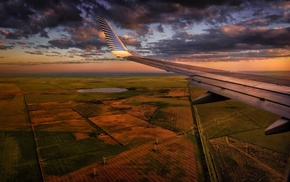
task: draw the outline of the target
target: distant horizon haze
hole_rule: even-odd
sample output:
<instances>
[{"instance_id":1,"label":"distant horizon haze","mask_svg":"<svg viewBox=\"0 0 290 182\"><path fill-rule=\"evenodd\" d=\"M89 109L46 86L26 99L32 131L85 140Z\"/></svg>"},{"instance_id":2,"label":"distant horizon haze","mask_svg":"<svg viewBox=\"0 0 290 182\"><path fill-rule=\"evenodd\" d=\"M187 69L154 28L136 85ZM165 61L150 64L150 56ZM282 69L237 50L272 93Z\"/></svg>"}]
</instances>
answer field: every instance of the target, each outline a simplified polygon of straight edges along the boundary
<instances>
[{"instance_id":1,"label":"distant horizon haze","mask_svg":"<svg viewBox=\"0 0 290 182\"><path fill-rule=\"evenodd\" d=\"M147 72L148 73L165 73L166 71L137 63L129 61L103 61L99 62L77 62L75 63L71 62L67 63L63 62L59 63L34 63L26 64L28 63L20 64L22 63L6 64L0 64L0 75L11 74L16 74L39 73L70 73L68 72L77 73L85 72L90 73L105 72L112 73L117 72L136 73L140 72L141 73ZM266 60L264 61L256 61L222 62L177 62L179 63L210 68L219 69L223 70L236 72L249 71L290 71L290 62L285 60Z\"/></svg>"}]
</instances>

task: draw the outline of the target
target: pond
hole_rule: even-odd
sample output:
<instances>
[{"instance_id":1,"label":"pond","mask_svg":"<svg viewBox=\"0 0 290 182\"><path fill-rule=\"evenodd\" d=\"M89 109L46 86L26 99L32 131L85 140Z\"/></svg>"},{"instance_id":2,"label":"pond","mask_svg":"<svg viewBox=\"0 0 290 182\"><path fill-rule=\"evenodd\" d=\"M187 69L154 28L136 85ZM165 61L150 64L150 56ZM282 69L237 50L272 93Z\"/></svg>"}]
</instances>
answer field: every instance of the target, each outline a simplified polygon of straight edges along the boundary
<instances>
[{"instance_id":1,"label":"pond","mask_svg":"<svg viewBox=\"0 0 290 182\"><path fill-rule=\"evenodd\" d=\"M92 89L83 89L77 90L77 92L84 93L115 93L128 91L128 89L124 88L94 88Z\"/></svg>"}]
</instances>

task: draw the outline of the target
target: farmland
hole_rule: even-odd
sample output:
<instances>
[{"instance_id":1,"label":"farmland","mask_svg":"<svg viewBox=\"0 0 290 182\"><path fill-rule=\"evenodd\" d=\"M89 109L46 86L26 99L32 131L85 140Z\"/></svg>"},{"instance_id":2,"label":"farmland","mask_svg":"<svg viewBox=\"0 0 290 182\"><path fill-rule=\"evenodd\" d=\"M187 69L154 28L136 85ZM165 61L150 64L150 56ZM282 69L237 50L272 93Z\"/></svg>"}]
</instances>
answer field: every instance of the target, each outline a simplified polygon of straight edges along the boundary
<instances>
[{"instance_id":1,"label":"farmland","mask_svg":"<svg viewBox=\"0 0 290 182\"><path fill-rule=\"evenodd\" d=\"M97 177L101 180L143 180L158 179L162 180L195 181L204 178L198 147L194 136L187 130L193 126L193 120L184 77L172 75L164 76L135 76L105 77L101 76L93 77L26 77L4 78L0 81L1 89L1 144L0 152L2 157L1 162L1 180L8 181L26 180L33 181L70 181L74 179L75 181L92 180ZM128 88L128 91L120 93L78 93L76 90L90 88L106 88L108 87ZM165 123L160 116L170 114L170 122L163 128L161 122ZM97 169L98 176L92 176L93 169ZM188 133L180 133L181 129ZM186 115L182 115L184 111Z\"/></svg>"},{"instance_id":2,"label":"farmland","mask_svg":"<svg viewBox=\"0 0 290 182\"><path fill-rule=\"evenodd\" d=\"M253 107L233 100L229 100L227 101L195 106L198 111L198 115L200 119L202 133L207 142L207 147L212 158L219 180L224 181L246 181L250 179L253 180L274 181L283 181L286 173L289 157L290 145L290 141L286 139L290 137L290 132L266 136L263 131L272 123L280 117L273 114ZM202 90L194 88L197 90L193 94L202 92Z\"/></svg>"},{"instance_id":3,"label":"farmland","mask_svg":"<svg viewBox=\"0 0 290 182\"><path fill-rule=\"evenodd\" d=\"M207 178L204 172L204 165L200 151L189 97L195 97L205 91L192 87L188 87L184 76L168 75L141 76L135 75L66 77L39 76L29 77L10 77L0 78L0 138L1 142L0 151L0 179L4 181L115 181L203 181ZM263 130L278 117L272 114L265 112L235 101L230 100L223 102L196 106L200 120L201 130L206 141L220 180L238 181L243 174L244 180L264 178L269 181L276 179L282 179L286 169L290 143L284 139L290 137L289 133L270 136L264 136ZM118 93L78 93L77 90L92 88L127 88L129 91Z\"/></svg>"}]
</instances>

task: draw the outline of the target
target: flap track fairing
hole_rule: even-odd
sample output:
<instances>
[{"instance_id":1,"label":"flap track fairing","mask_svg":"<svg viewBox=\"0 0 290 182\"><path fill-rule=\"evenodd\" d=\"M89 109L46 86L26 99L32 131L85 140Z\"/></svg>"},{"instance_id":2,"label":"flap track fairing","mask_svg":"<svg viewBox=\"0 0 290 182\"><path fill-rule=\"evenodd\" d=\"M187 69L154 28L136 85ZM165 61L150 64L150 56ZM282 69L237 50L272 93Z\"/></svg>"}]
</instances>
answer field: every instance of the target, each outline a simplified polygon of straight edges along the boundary
<instances>
[{"instance_id":1,"label":"flap track fairing","mask_svg":"<svg viewBox=\"0 0 290 182\"><path fill-rule=\"evenodd\" d=\"M206 92L206 93L200 96L194 100L193 99L192 104L202 104L215 102L222 101L230 99L228 98L223 96L210 92Z\"/></svg>"}]
</instances>

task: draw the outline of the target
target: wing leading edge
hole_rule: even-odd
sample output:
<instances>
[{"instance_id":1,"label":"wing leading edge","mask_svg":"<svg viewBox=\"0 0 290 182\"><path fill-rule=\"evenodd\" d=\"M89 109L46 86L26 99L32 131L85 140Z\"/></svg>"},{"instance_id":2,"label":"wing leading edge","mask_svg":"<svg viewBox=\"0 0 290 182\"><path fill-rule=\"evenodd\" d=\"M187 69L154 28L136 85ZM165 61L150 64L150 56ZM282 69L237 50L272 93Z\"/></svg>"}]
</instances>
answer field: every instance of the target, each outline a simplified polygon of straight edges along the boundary
<instances>
[{"instance_id":1,"label":"wing leading edge","mask_svg":"<svg viewBox=\"0 0 290 182\"><path fill-rule=\"evenodd\" d=\"M281 118L268 127L265 131L265 134L272 134L290 131L290 82L280 82L278 86L274 80L268 80L263 77L239 73L234 73L221 70L193 66L169 62L132 55L119 38L113 29L104 18L98 17L103 31L104 31L107 42L112 53L118 57L126 58L126 59L150 66L177 73L189 76L189 84L208 90L208 92L194 100L192 104L200 104L214 102L229 99L234 99L281 116Z\"/></svg>"}]
</instances>

